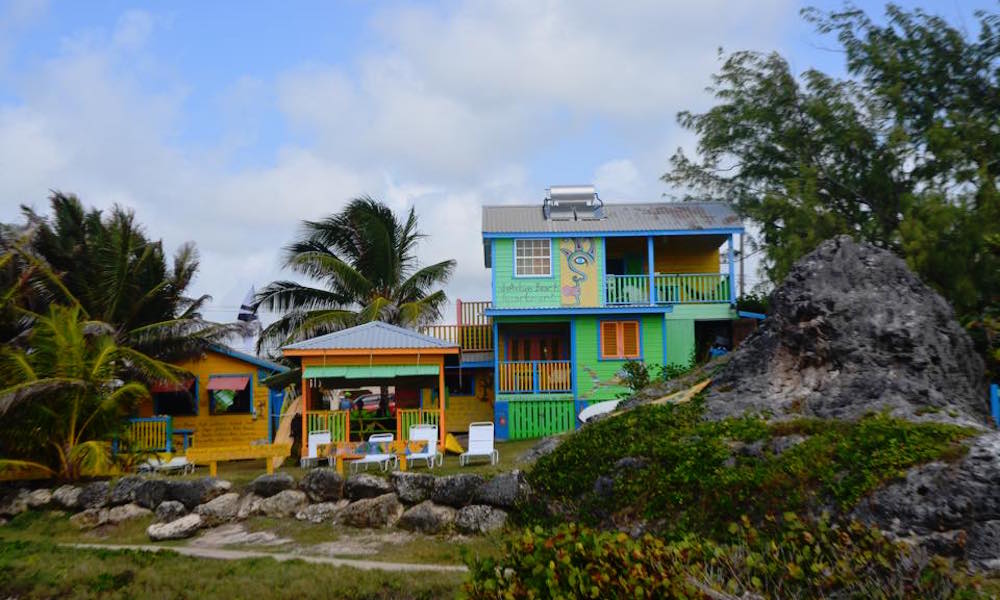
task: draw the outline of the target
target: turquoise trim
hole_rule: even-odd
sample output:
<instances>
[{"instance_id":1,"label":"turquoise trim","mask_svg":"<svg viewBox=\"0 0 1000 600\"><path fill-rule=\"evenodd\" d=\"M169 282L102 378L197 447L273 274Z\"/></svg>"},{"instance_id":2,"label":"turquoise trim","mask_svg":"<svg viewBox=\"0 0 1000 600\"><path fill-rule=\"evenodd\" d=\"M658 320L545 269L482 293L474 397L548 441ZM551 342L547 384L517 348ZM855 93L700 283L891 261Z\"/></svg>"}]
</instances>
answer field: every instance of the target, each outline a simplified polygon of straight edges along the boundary
<instances>
[{"instance_id":1,"label":"turquoise trim","mask_svg":"<svg viewBox=\"0 0 1000 600\"><path fill-rule=\"evenodd\" d=\"M243 361L262 368L281 373L289 371L289 367L234 350L228 347L216 344L210 344L208 348L211 351Z\"/></svg>"},{"instance_id":2,"label":"turquoise trim","mask_svg":"<svg viewBox=\"0 0 1000 600\"><path fill-rule=\"evenodd\" d=\"M750 318L760 320L766 319L766 315L762 313L751 312L747 311L738 311L738 316L744 318Z\"/></svg>"},{"instance_id":3,"label":"turquoise trim","mask_svg":"<svg viewBox=\"0 0 1000 600\"><path fill-rule=\"evenodd\" d=\"M606 300L607 292L606 278L607 272L607 255L605 238L600 238L599 237L602 261L599 265L600 273L600 286L599 295L600 305L603 307L607 306Z\"/></svg>"},{"instance_id":4,"label":"turquoise trim","mask_svg":"<svg viewBox=\"0 0 1000 600\"><path fill-rule=\"evenodd\" d=\"M621 306L574 308L528 308L506 309L485 309L484 314L490 317L519 316L581 315L607 315L630 314L661 314L672 313L675 305L660 305L658 306Z\"/></svg>"},{"instance_id":5,"label":"turquoise trim","mask_svg":"<svg viewBox=\"0 0 1000 600\"><path fill-rule=\"evenodd\" d=\"M552 238L549 245L550 255L550 273L547 275L517 275L517 256L516 251L518 238L514 238L512 245L512 279L551 279L555 277L554 261L554 257L557 250L555 242L557 238ZM495 287L494 289L494 303L495 301ZM520 238L523 239L532 239L530 238Z\"/></svg>"},{"instance_id":6,"label":"turquoise trim","mask_svg":"<svg viewBox=\"0 0 1000 600\"><path fill-rule=\"evenodd\" d=\"M496 271L495 258L496 247L495 240L490 240L491 256L491 303L495 306L497 301L496 294Z\"/></svg>"},{"instance_id":7,"label":"turquoise trim","mask_svg":"<svg viewBox=\"0 0 1000 600\"><path fill-rule=\"evenodd\" d=\"M728 284L729 288L729 292L730 304L735 304L736 297L735 294L735 275L734 252L733 234L730 234L728 240L728 262L729 280Z\"/></svg>"},{"instance_id":8,"label":"turquoise trim","mask_svg":"<svg viewBox=\"0 0 1000 600\"><path fill-rule=\"evenodd\" d=\"M526 239L549 238L574 238L603 236L608 237L629 237L662 236L709 235L742 234L745 230L741 227L736 228L720 228L685 230L649 230L605 231L599 230L564 232L482 232L483 239L518 238Z\"/></svg>"},{"instance_id":9,"label":"turquoise trim","mask_svg":"<svg viewBox=\"0 0 1000 600\"><path fill-rule=\"evenodd\" d=\"M990 385L990 401L991 411L994 421L997 426L1000 426L1000 385L995 383Z\"/></svg>"}]
</instances>

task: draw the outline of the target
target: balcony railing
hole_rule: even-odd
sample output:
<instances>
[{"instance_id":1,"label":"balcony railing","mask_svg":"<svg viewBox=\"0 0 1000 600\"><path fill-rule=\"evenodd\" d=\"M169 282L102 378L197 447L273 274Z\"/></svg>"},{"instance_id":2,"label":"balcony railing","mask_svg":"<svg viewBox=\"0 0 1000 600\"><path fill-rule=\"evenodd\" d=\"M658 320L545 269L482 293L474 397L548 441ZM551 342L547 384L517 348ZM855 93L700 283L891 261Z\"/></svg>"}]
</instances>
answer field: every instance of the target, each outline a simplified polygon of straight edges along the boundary
<instances>
[{"instance_id":1,"label":"balcony railing","mask_svg":"<svg viewBox=\"0 0 1000 600\"><path fill-rule=\"evenodd\" d=\"M493 347L492 340L492 327L488 325L428 325L421 328L421 333L459 345L461 349L465 351L480 352L491 351Z\"/></svg>"},{"instance_id":2,"label":"balcony railing","mask_svg":"<svg viewBox=\"0 0 1000 600\"><path fill-rule=\"evenodd\" d=\"M718 303L730 301L730 279L727 273L706 273L704 274L654 274L653 281L656 304L701 303ZM649 275L606 275L606 305L638 305L650 303L649 284Z\"/></svg>"},{"instance_id":3,"label":"balcony railing","mask_svg":"<svg viewBox=\"0 0 1000 600\"><path fill-rule=\"evenodd\" d=\"M572 391L571 374L571 361L507 361L499 363L497 372L499 393L535 393L568 392Z\"/></svg>"}]
</instances>

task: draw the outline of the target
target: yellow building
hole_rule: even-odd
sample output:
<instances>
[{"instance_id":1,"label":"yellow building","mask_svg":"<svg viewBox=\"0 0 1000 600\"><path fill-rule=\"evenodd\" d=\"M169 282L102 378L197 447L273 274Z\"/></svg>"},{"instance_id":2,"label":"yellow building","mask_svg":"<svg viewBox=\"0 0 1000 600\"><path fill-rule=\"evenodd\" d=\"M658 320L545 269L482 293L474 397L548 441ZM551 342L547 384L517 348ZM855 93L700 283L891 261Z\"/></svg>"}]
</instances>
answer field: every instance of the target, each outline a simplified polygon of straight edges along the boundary
<instances>
[{"instance_id":1,"label":"yellow building","mask_svg":"<svg viewBox=\"0 0 1000 600\"><path fill-rule=\"evenodd\" d=\"M202 359L182 362L176 365L192 374L190 378L177 384L158 384L150 387L152 398L139 407L139 420L156 416L170 416L174 448L181 450L190 445L199 447L244 444L261 441L270 442L274 434L284 398L284 392L270 389L261 382L273 374L288 371L287 367L215 344L207 351Z\"/></svg>"}]
</instances>

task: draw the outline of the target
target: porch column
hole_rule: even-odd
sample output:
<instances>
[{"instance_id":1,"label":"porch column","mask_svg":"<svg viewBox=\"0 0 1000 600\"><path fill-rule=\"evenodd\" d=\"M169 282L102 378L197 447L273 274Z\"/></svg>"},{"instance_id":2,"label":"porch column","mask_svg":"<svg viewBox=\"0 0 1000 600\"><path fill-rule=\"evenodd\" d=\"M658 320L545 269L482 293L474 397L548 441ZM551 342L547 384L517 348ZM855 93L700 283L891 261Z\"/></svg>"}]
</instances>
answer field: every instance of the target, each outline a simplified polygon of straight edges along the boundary
<instances>
[{"instance_id":1,"label":"porch column","mask_svg":"<svg viewBox=\"0 0 1000 600\"><path fill-rule=\"evenodd\" d=\"M728 253L729 295L730 304L735 304L736 299L734 281L735 268L734 259L734 245L733 234L730 234L728 238L728 244L727 249Z\"/></svg>"},{"instance_id":2,"label":"porch column","mask_svg":"<svg viewBox=\"0 0 1000 600\"><path fill-rule=\"evenodd\" d=\"M302 383L302 400L301 423L301 449L300 458L307 457L308 450L307 439L308 435L307 430L307 418L306 414L309 408L310 394L309 381L303 375ZM303 367L303 374L305 370Z\"/></svg>"},{"instance_id":3,"label":"porch column","mask_svg":"<svg viewBox=\"0 0 1000 600\"><path fill-rule=\"evenodd\" d=\"M439 359L439 445L442 453L444 449L445 429L445 379L444 356L440 356Z\"/></svg>"},{"instance_id":4,"label":"porch column","mask_svg":"<svg viewBox=\"0 0 1000 600\"><path fill-rule=\"evenodd\" d=\"M650 304L657 304L656 294L654 276L655 267L654 250L654 240L653 236L647 236L648 271L649 300Z\"/></svg>"}]
</instances>

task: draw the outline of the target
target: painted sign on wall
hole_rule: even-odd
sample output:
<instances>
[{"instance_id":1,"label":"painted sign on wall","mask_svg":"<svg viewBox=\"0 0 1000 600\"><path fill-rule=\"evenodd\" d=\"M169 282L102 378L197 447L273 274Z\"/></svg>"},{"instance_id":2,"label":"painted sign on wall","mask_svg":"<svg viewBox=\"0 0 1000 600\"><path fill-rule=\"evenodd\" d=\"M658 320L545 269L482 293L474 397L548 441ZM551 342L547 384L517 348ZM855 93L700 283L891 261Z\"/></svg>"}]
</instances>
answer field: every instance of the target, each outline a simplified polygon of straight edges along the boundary
<instances>
[{"instance_id":1,"label":"painted sign on wall","mask_svg":"<svg viewBox=\"0 0 1000 600\"><path fill-rule=\"evenodd\" d=\"M598 284L599 276L595 254L596 241L592 238L570 238L560 240L559 246L560 252L560 259L564 261L565 268L561 270L560 286L561 292L561 305L566 307L583 306L599 306Z\"/></svg>"}]
</instances>

